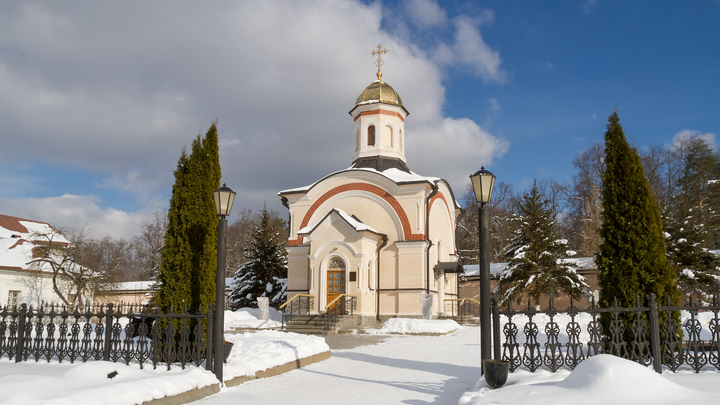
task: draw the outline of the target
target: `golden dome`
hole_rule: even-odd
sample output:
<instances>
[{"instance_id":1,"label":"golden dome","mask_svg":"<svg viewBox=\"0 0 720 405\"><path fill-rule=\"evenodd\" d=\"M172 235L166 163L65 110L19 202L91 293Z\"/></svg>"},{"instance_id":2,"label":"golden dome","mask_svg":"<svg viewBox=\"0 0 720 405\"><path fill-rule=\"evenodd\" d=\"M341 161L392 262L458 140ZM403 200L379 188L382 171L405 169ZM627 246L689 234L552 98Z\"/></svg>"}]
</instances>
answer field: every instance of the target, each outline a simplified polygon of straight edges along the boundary
<instances>
[{"instance_id":1,"label":"golden dome","mask_svg":"<svg viewBox=\"0 0 720 405\"><path fill-rule=\"evenodd\" d=\"M353 110L360 105L378 103L382 103L394 105L401 107L409 116L409 113L402 103L402 99L392 87L386 83L380 80L377 80L372 83L361 93L357 99Z\"/></svg>"}]
</instances>

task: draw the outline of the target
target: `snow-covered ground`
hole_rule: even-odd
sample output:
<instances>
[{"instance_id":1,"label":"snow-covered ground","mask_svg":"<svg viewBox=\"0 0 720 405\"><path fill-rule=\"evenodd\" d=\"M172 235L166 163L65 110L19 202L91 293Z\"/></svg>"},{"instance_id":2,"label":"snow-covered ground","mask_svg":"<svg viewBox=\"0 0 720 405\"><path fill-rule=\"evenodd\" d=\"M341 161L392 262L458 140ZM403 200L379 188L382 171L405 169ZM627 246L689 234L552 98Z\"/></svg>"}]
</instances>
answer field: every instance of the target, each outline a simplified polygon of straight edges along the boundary
<instances>
[{"instance_id":1,"label":"snow-covered ground","mask_svg":"<svg viewBox=\"0 0 720 405\"><path fill-rule=\"evenodd\" d=\"M256 332L248 332L241 334L225 334L225 340L233 343L233 347L224 369L223 376L226 381L239 376L253 376L257 372L304 358L328 351L329 348L322 337L269 330L263 330Z\"/></svg>"},{"instance_id":2,"label":"snow-covered ground","mask_svg":"<svg viewBox=\"0 0 720 405\"><path fill-rule=\"evenodd\" d=\"M462 395L458 405L518 405L522 404L585 405L629 404L638 405L687 404L716 404L720 399L720 373L708 369L696 375L686 369L674 374L666 371L663 375L655 373L652 369L624 359L609 355L600 355L589 358L578 365L574 371L564 370L554 373L544 370L533 373L523 370L510 374L507 383L501 388L491 391L482 377L478 382L475 390Z\"/></svg>"},{"instance_id":3,"label":"snow-covered ground","mask_svg":"<svg viewBox=\"0 0 720 405\"><path fill-rule=\"evenodd\" d=\"M202 367L187 365L184 371L179 365L173 365L169 371L163 363L155 371L147 362L142 370L137 363L124 364L100 361L80 362L75 363L51 361L29 361L16 364L5 356L0 359L0 405L30 405L34 404L71 405L81 404L124 405L136 404L159 398L176 395L193 389L216 384L216 376ZM226 311L226 340L233 343L233 348L224 369L224 377L226 381L238 376L253 375L257 372L327 351L329 348L322 337L285 333L264 328L279 326L277 320L262 321L258 319L259 310L242 309L235 312ZM231 333L236 328L260 328L256 333ZM270 317L278 318L277 312L271 312Z\"/></svg>"},{"instance_id":4,"label":"snow-covered ground","mask_svg":"<svg viewBox=\"0 0 720 405\"><path fill-rule=\"evenodd\" d=\"M270 306L268 320L264 320L260 319L260 310L257 308L242 308L235 311L225 311L224 318L225 330L242 329L277 329L282 327L282 313L271 307Z\"/></svg>"},{"instance_id":5,"label":"snow-covered ground","mask_svg":"<svg viewBox=\"0 0 720 405\"><path fill-rule=\"evenodd\" d=\"M347 404L413 404L430 403L471 405L494 404L502 405L529 404L641 404L716 403L720 395L720 374L708 366L697 375L684 366L678 373L665 372L662 376L635 363L606 355L596 356L584 361L572 372L564 368L555 374L543 369L533 373L521 369L510 375L505 386L491 391L479 373L479 328L465 326L440 336L421 336L416 334L445 333L452 325L446 322L398 319L385 324L381 343L334 351L332 358L271 378L252 381L227 389L193 404L275 404L314 405L337 401ZM139 369L137 365L127 366L121 363L95 362L82 363L30 362L14 364L4 357L0 362L0 405L33 404L88 404L127 405L175 394L215 383L215 376L204 369L190 366L183 370L175 366L168 372L164 367ZM229 329L225 338L235 344L225 369L226 379L255 372L328 350L324 338L266 330L233 334ZM378 336L346 335L337 339L372 339L377 342ZM240 317L251 317L254 311L241 311Z\"/></svg>"},{"instance_id":6,"label":"snow-covered ground","mask_svg":"<svg viewBox=\"0 0 720 405\"><path fill-rule=\"evenodd\" d=\"M391 318L383 324L382 328L374 329L368 329L365 333L378 335L391 334L447 334L460 329L460 325L453 320L430 320L399 318Z\"/></svg>"}]
</instances>

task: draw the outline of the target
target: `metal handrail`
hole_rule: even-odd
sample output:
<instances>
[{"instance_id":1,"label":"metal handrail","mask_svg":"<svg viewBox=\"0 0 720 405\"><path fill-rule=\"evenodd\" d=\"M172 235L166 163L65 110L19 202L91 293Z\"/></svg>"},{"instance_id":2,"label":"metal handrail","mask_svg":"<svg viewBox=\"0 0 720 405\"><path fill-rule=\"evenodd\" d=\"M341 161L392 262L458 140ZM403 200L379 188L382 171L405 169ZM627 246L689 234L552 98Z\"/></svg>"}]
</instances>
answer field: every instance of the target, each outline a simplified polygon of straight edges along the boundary
<instances>
[{"instance_id":1,"label":"metal handrail","mask_svg":"<svg viewBox=\"0 0 720 405\"><path fill-rule=\"evenodd\" d=\"M333 300L327 305L326 305L325 309L326 311L337 301L341 298L347 296L347 297L356 298L357 300L358 296L356 295L343 294L345 293L341 294L340 294Z\"/></svg>"},{"instance_id":2,"label":"metal handrail","mask_svg":"<svg viewBox=\"0 0 720 405\"><path fill-rule=\"evenodd\" d=\"M297 294L294 296L279 307L278 309L281 310L286 306L292 301L299 297L306 297L313 298L314 300L315 296L314 295L304 294Z\"/></svg>"},{"instance_id":3,"label":"metal handrail","mask_svg":"<svg viewBox=\"0 0 720 405\"><path fill-rule=\"evenodd\" d=\"M462 299L446 299L443 301L460 301L460 305L463 305L465 301L469 301L475 303L479 305L481 303L477 300L472 298L464 298Z\"/></svg>"},{"instance_id":4,"label":"metal handrail","mask_svg":"<svg viewBox=\"0 0 720 405\"><path fill-rule=\"evenodd\" d=\"M450 312L455 316L459 316L463 318L468 315L472 311L468 306L475 306L480 307L480 303L478 300L471 298L464 298L460 299L443 299L443 306L447 311L447 306L449 303L451 307Z\"/></svg>"}]
</instances>

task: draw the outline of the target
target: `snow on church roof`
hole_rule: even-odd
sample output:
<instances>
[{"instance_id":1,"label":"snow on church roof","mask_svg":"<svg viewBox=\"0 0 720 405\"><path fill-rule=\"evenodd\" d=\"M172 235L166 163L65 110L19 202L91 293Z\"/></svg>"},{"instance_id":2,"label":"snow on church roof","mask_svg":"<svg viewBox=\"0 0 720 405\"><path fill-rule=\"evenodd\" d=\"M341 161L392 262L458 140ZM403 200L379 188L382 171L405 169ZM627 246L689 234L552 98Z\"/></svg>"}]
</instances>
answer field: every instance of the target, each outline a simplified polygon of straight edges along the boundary
<instances>
[{"instance_id":1,"label":"snow on church roof","mask_svg":"<svg viewBox=\"0 0 720 405\"><path fill-rule=\"evenodd\" d=\"M358 232L362 231L366 231L381 235L378 231L356 219L342 210L337 208L333 208L333 209L315 223L311 225L307 226L303 228L298 231L298 235L309 234L326 218L334 211L339 215L350 225Z\"/></svg>"},{"instance_id":2,"label":"snow on church roof","mask_svg":"<svg viewBox=\"0 0 720 405\"><path fill-rule=\"evenodd\" d=\"M408 173L398 169L393 168L380 171L370 168L351 168L353 167L334 172L307 186L284 190L278 193L279 195L299 193L303 193L308 191L317 184L334 175L351 171L365 171L379 174L398 184L420 183L424 182L431 183L436 183L443 179L436 177L421 176L413 172Z\"/></svg>"}]
</instances>

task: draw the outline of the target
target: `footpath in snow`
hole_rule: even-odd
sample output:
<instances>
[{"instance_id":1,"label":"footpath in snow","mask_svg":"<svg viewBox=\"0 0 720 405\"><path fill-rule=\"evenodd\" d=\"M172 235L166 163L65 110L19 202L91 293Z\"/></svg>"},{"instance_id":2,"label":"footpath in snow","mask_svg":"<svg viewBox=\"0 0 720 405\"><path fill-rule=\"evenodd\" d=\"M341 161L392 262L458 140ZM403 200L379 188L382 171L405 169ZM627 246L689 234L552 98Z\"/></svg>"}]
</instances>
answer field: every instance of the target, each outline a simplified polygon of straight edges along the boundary
<instances>
[{"instance_id":1,"label":"footpath in snow","mask_svg":"<svg viewBox=\"0 0 720 405\"><path fill-rule=\"evenodd\" d=\"M387 329L384 341L377 344L341 350L333 350L333 358L271 378L251 381L239 386L226 389L217 394L195 402L192 405L234 405L238 404L265 405L279 404L310 405L340 403L344 405L369 404L456 404L464 392L472 390L480 377L479 360L479 327L464 327L448 335L432 336L400 335L401 329ZM437 327L433 326L420 333L437 333ZM362 335L355 336L349 335L347 339L363 339Z\"/></svg>"}]
</instances>

